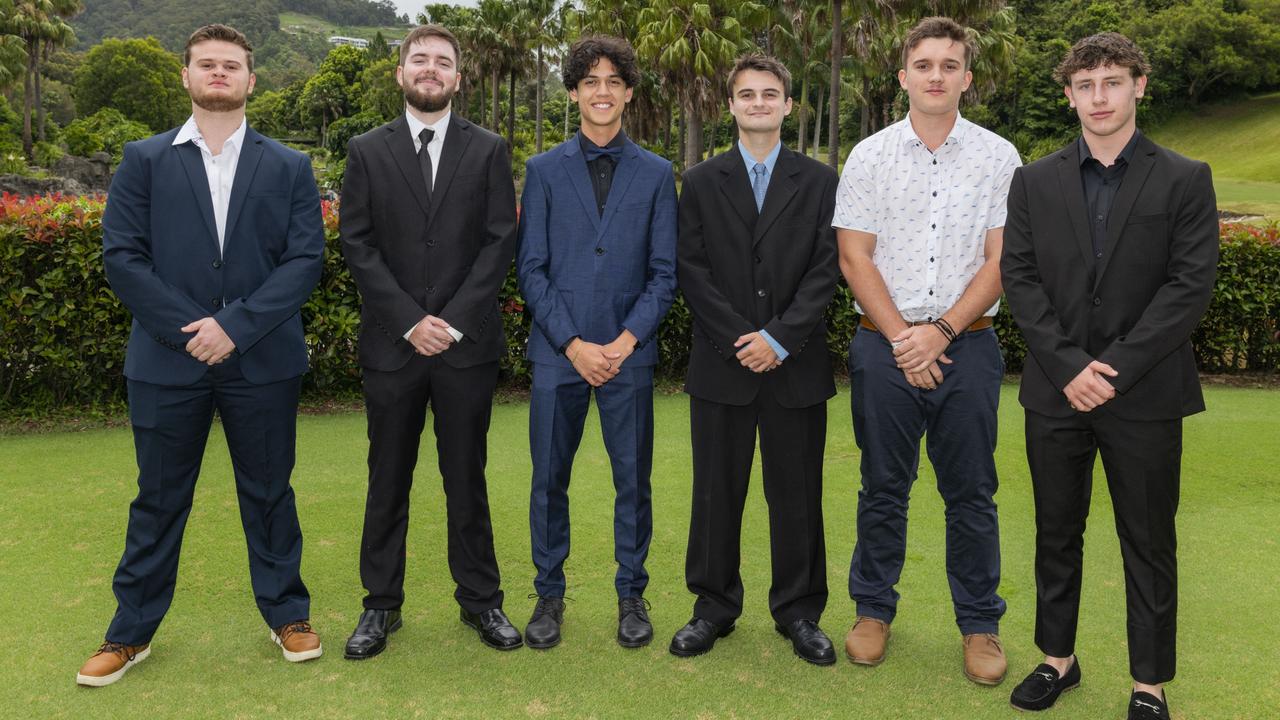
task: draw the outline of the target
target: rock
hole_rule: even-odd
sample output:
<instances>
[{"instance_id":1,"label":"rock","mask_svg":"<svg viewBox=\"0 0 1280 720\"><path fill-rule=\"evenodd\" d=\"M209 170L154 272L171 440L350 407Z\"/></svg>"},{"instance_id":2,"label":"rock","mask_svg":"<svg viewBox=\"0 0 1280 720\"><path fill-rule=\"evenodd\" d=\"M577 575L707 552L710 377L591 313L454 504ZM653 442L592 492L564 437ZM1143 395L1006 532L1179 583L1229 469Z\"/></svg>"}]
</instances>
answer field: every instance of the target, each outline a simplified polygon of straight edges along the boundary
<instances>
[{"instance_id":1,"label":"rock","mask_svg":"<svg viewBox=\"0 0 1280 720\"><path fill-rule=\"evenodd\" d=\"M45 195L55 193L61 193L65 195L76 195L93 194L93 192L85 188L76 180L58 177L42 178L35 178L18 175L7 174L0 176L0 191L22 196L39 195Z\"/></svg>"},{"instance_id":2,"label":"rock","mask_svg":"<svg viewBox=\"0 0 1280 720\"><path fill-rule=\"evenodd\" d=\"M98 152L87 158L83 158L72 155L65 155L53 164L51 172L68 180L73 181L85 192L96 193L107 193L111 177L110 156L104 152Z\"/></svg>"}]
</instances>

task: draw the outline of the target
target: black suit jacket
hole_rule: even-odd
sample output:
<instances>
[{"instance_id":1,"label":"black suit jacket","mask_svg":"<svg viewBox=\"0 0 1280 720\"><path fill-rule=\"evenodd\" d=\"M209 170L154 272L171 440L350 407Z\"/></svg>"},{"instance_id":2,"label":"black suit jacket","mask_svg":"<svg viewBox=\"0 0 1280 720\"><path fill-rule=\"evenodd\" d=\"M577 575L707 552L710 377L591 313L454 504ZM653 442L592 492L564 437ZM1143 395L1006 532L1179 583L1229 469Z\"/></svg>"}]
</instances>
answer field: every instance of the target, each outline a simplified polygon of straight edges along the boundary
<instances>
[{"instance_id":1,"label":"black suit jacket","mask_svg":"<svg viewBox=\"0 0 1280 720\"><path fill-rule=\"evenodd\" d=\"M1205 409L1190 337L1210 302L1215 279L1219 243L1216 204L1209 166L1186 158L1141 137L1116 197L1108 223L1103 259L1094 260L1076 142L1017 171L1012 178L1001 265L1004 289L1011 312L1029 346L1019 396L1024 407L1047 416L1066 417L1073 414L1061 390L1095 358L1112 366L1120 375L1109 380L1118 392L1102 409L1126 420L1176 419Z\"/></svg>"},{"instance_id":2,"label":"black suit jacket","mask_svg":"<svg viewBox=\"0 0 1280 720\"><path fill-rule=\"evenodd\" d=\"M831 226L838 176L830 167L782 147L761 210L757 211L742 155L737 146L685 172L679 205L678 282L694 319L691 353L685 388L692 396L733 406L751 403L765 382L783 407L801 408L822 402L835 394L824 315L839 278L835 233ZM740 335L765 329L790 355L777 370L755 374L738 363L734 342Z\"/></svg>"},{"instance_id":3,"label":"black suit jacket","mask_svg":"<svg viewBox=\"0 0 1280 720\"><path fill-rule=\"evenodd\" d=\"M442 318L465 336L440 355L445 362L458 369L496 360L505 352L504 335L496 301L516 249L516 211L514 186L505 142L499 137L453 114L447 131L429 204L408 123L404 116L350 140L341 198L340 227L344 256L363 298L359 354L362 367L389 372L403 367L415 353L412 345L403 338L404 333L429 314Z\"/></svg>"}]
</instances>

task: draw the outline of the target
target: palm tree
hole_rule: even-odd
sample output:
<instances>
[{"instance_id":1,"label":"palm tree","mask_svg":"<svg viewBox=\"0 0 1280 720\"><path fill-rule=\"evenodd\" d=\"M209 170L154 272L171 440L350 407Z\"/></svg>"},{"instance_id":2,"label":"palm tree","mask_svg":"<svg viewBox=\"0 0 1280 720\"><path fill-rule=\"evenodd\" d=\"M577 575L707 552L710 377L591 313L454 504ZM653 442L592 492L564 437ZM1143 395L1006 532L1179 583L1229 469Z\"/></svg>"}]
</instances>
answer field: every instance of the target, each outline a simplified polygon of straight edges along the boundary
<instances>
[{"instance_id":1,"label":"palm tree","mask_svg":"<svg viewBox=\"0 0 1280 720\"><path fill-rule=\"evenodd\" d=\"M811 80L821 71L826 71L829 65L821 60L825 56L831 38L827 18L828 4L826 0L781 0L776 7L778 20L769 32L775 50L785 53L784 58L788 67L793 69L793 82L798 81L799 87L797 115L798 135L798 152L805 154L809 115L814 109L809 101Z\"/></svg>"},{"instance_id":2,"label":"palm tree","mask_svg":"<svg viewBox=\"0 0 1280 720\"><path fill-rule=\"evenodd\" d=\"M655 63L663 72L679 98L685 115L688 136L684 154L684 169L697 165L703 150L703 120L716 112L724 95L723 77L738 55L754 47L753 32L764 29L768 22L768 8L753 0L654 0L639 12L637 47L640 56Z\"/></svg>"},{"instance_id":3,"label":"palm tree","mask_svg":"<svg viewBox=\"0 0 1280 720\"><path fill-rule=\"evenodd\" d=\"M65 19L73 16L84 8L79 0L16 0L10 14L0 19L4 22L3 32L19 37L24 44L27 58L24 80L23 136L24 153L28 158L32 158L32 117L39 91L38 86L41 59L49 49L56 45L68 44L74 40L74 34ZM43 127L43 109L39 113L41 117L40 123Z\"/></svg>"}]
</instances>

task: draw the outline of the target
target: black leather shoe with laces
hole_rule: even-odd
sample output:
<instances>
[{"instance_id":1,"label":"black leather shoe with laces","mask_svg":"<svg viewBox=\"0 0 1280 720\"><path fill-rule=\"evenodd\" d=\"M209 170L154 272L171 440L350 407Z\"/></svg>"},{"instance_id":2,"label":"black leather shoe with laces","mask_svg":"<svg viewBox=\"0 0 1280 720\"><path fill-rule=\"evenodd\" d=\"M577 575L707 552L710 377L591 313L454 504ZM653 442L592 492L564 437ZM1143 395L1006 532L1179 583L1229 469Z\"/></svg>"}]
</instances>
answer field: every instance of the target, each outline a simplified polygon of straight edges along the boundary
<instances>
[{"instance_id":1,"label":"black leather shoe with laces","mask_svg":"<svg viewBox=\"0 0 1280 720\"><path fill-rule=\"evenodd\" d=\"M637 596L620 599L618 609L618 623L617 642L624 648L636 648L648 645L653 637L653 629L647 613L650 603L642 597Z\"/></svg>"},{"instance_id":2,"label":"black leather shoe with laces","mask_svg":"<svg viewBox=\"0 0 1280 720\"><path fill-rule=\"evenodd\" d=\"M539 598L525 630L525 643L532 649L547 649L559 644L561 638L560 629L563 619L565 606L563 597L539 596L534 595Z\"/></svg>"},{"instance_id":3,"label":"black leather shoe with laces","mask_svg":"<svg viewBox=\"0 0 1280 720\"><path fill-rule=\"evenodd\" d=\"M803 660L818 665L830 665L835 663L836 659L832 642L813 620L800 619L792 622L787 625L776 624L775 628L778 633L789 639L792 643L795 654Z\"/></svg>"},{"instance_id":4,"label":"black leather shoe with laces","mask_svg":"<svg viewBox=\"0 0 1280 720\"><path fill-rule=\"evenodd\" d=\"M1040 664L1011 692L1010 703L1016 709L1030 711L1041 711L1053 706L1061 693L1079 687L1081 677L1077 656L1065 675L1060 676L1057 670L1048 664Z\"/></svg>"},{"instance_id":5,"label":"black leather shoe with laces","mask_svg":"<svg viewBox=\"0 0 1280 720\"><path fill-rule=\"evenodd\" d=\"M690 657L705 654L713 648L717 639L722 638L732 633L735 628L733 623L722 626L695 616L682 628L675 633L668 650L674 655L681 657Z\"/></svg>"},{"instance_id":6,"label":"black leather shoe with laces","mask_svg":"<svg viewBox=\"0 0 1280 720\"><path fill-rule=\"evenodd\" d=\"M1170 716L1166 702L1167 698L1158 698L1148 692L1133 690L1128 709L1128 720L1169 720Z\"/></svg>"},{"instance_id":7,"label":"black leather shoe with laces","mask_svg":"<svg viewBox=\"0 0 1280 720\"><path fill-rule=\"evenodd\" d=\"M471 613L463 608L460 613L460 618L462 622L476 630L484 644L491 648L504 651L516 649L524 645L520 634L505 615L501 608L493 608L477 613Z\"/></svg>"},{"instance_id":8,"label":"black leather shoe with laces","mask_svg":"<svg viewBox=\"0 0 1280 720\"><path fill-rule=\"evenodd\" d=\"M345 659L361 660L375 656L385 650L388 635L400 628L402 624L400 610L367 609L362 612L356 628L345 645L344 654Z\"/></svg>"}]
</instances>

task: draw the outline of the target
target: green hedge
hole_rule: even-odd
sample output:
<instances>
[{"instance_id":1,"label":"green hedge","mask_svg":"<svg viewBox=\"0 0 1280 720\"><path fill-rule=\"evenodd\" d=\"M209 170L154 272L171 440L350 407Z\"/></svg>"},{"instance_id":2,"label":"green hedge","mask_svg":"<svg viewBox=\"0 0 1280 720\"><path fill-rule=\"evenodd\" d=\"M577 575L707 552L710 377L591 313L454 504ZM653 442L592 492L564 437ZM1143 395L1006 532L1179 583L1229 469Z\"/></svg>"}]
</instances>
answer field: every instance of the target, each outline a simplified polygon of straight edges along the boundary
<instances>
[{"instance_id":1,"label":"green hedge","mask_svg":"<svg viewBox=\"0 0 1280 720\"><path fill-rule=\"evenodd\" d=\"M107 285L101 266L101 198L17 197L5 195L0 200L0 411L36 412L50 408L122 402L125 392L121 369L131 319ZM1266 227L1224 226L1218 286L1209 312L1194 338L1203 369L1211 371L1275 371L1280 364L1280 342L1275 338L1280 311L1280 224ZM359 322L359 298L342 259L337 234L336 207L324 202L327 248L321 284L302 311L313 366L304 386L311 397L335 397L357 393L360 380L356 344ZM529 369L522 355L530 324L511 271L499 301L508 338L508 351L501 361L504 383L518 387L529 383ZM660 377L680 379L688 360L691 316L679 298L660 329ZM827 311L834 365L841 375L856 318L847 289L842 289ZM1020 370L1026 347L1003 306L996 324L1011 372Z\"/></svg>"}]
</instances>

